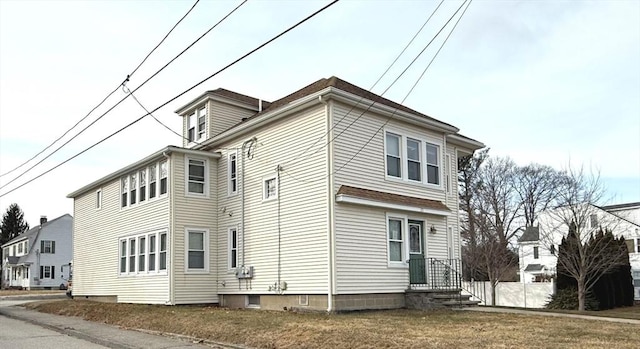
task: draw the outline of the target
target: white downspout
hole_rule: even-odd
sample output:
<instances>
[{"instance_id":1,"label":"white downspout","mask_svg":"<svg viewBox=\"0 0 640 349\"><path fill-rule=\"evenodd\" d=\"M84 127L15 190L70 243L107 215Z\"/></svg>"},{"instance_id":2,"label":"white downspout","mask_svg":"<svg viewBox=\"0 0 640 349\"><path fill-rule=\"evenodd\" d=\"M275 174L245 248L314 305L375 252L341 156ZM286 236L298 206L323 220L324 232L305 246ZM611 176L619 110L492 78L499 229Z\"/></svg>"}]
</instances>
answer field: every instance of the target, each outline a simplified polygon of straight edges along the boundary
<instances>
[{"instance_id":1,"label":"white downspout","mask_svg":"<svg viewBox=\"0 0 640 349\"><path fill-rule=\"evenodd\" d=\"M245 157L247 149L250 149L257 140L256 136L246 141L242 144L241 153L242 151L241 158L241 223L242 243L242 247L241 254L242 252L241 267L244 268L245 266ZM249 148L246 147L249 145Z\"/></svg>"},{"instance_id":2,"label":"white downspout","mask_svg":"<svg viewBox=\"0 0 640 349\"><path fill-rule=\"evenodd\" d=\"M331 312L334 310L333 299L333 290L334 284L333 279L334 275L333 264L333 230L334 218L333 214L334 206L333 192L334 188L333 171L333 146L330 142L327 149L327 198L328 202L327 211L327 255L328 269L327 292L327 312ZM325 105L325 114L327 119L326 127L327 143L333 138L331 109L328 102L322 99L322 95L318 97L320 102Z\"/></svg>"}]
</instances>

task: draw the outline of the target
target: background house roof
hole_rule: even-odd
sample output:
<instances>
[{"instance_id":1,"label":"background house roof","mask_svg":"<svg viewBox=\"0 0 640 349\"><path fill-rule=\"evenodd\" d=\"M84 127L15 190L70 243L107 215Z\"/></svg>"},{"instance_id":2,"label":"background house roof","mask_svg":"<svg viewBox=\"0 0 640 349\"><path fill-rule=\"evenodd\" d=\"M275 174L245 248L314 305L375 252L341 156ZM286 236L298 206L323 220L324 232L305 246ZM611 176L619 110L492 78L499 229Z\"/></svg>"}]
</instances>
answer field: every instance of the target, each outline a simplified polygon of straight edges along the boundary
<instances>
[{"instance_id":1,"label":"background house roof","mask_svg":"<svg viewBox=\"0 0 640 349\"><path fill-rule=\"evenodd\" d=\"M207 91L206 94L213 94L229 99L241 102L247 104L251 105L257 109L259 109L259 103L262 102L262 109L270 108L269 107L272 103L267 101L261 100L257 98L242 94L222 88L217 88L219 89L211 90Z\"/></svg>"},{"instance_id":2,"label":"background house roof","mask_svg":"<svg viewBox=\"0 0 640 349\"><path fill-rule=\"evenodd\" d=\"M530 242L539 241L539 227L535 227L531 226L527 227L521 237L520 236L519 242Z\"/></svg>"},{"instance_id":3,"label":"background house roof","mask_svg":"<svg viewBox=\"0 0 640 349\"><path fill-rule=\"evenodd\" d=\"M36 239L39 232L42 228L46 228L50 224L64 217L72 218L71 214L66 214L48 221L43 224L36 226L10 240L6 243L1 246L1 249L16 242L26 240L28 237L29 241L29 253L32 251L33 243Z\"/></svg>"}]
</instances>

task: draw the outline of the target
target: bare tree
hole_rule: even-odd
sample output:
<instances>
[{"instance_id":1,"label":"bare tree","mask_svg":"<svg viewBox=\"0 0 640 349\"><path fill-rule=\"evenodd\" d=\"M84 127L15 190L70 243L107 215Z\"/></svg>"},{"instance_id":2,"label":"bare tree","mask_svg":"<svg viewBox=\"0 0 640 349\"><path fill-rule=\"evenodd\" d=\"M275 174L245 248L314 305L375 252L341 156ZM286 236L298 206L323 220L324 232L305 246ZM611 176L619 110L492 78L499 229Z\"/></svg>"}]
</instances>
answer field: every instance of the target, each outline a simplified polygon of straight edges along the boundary
<instances>
[{"instance_id":1,"label":"bare tree","mask_svg":"<svg viewBox=\"0 0 640 349\"><path fill-rule=\"evenodd\" d=\"M517 193L522 204L522 208L524 220L524 226L533 226L540 212L545 211L554 200L556 192L562 184L564 176L550 166L537 164L532 164L518 168L515 175L514 188Z\"/></svg>"},{"instance_id":2,"label":"bare tree","mask_svg":"<svg viewBox=\"0 0 640 349\"><path fill-rule=\"evenodd\" d=\"M541 233L547 236L547 241L554 240L548 236L562 236L566 247L562 258L558 258L558 268L577 281L579 310L584 312L586 297L588 293L603 275L613 271L625 263L624 258L612 258L611 255L620 255L628 258L621 245L610 239L597 239L596 235L604 229L614 231L619 221L615 216L606 214L596 205L603 201L604 189L598 174L591 173L587 174L583 169L576 170L568 169L562 187L555 192L557 208L548 211L548 217L541 217Z\"/></svg>"}]
</instances>

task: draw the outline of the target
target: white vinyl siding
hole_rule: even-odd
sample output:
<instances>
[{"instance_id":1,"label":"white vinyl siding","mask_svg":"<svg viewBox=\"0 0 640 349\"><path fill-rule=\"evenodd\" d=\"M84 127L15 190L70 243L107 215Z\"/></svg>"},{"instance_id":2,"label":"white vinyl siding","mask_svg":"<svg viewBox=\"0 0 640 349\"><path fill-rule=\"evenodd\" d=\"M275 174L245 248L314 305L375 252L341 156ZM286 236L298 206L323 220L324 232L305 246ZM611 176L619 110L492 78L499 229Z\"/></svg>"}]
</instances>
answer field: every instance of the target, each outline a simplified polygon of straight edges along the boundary
<instances>
[{"instance_id":1,"label":"white vinyl siding","mask_svg":"<svg viewBox=\"0 0 640 349\"><path fill-rule=\"evenodd\" d=\"M218 280L228 286L218 286L219 294L256 293L268 293L269 286L274 284L278 278L278 202L263 203L264 191L263 179L273 174L278 164L284 165L277 194L280 205L280 245L281 279L288 284L287 294L327 294L328 271L327 233L328 195L326 176L327 172L327 147L311 150L298 161L292 161L303 149L292 150L291 144L306 144L327 132L324 106L314 106L291 117L263 127L257 132L220 145L219 151L224 155L220 162L218 188L227 187L228 153L242 148L242 143L254 136L258 142L253 158L249 159L238 150L238 195L229 197L224 190L218 192L218 236L225 238L218 243L218 264L227 267L229 263L229 227L238 227L238 266L254 266L254 277L249 281L240 281L226 268L219 268ZM245 167L245 216L244 237L241 221L242 165L244 160ZM293 177L310 182L301 182ZM252 286L248 290L245 285Z\"/></svg>"},{"instance_id":2,"label":"white vinyl siding","mask_svg":"<svg viewBox=\"0 0 640 349\"><path fill-rule=\"evenodd\" d=\"M74 296L115 296L118 302L166 304L170 302L168 276L166 272L147 275L143 277L120 277L122 258L121 241L160 231L169 232L169 195L157 196L152 200L146 199L145 203L126 209L121 208L122 194L130 191L121 191L121 180L130 176L124 176L102 185L103 201L102 210L95 210L95 191L90 191L74 199L73 269ZM130 257L126 248L125 271L129 270L127 262ZM158 162L154 162L156 170ZM56 250L60 248L57 243ZM138 168L136 173L143 168ZM67 263L72 259L68 258Z\"/></svg>"}]
</instances>

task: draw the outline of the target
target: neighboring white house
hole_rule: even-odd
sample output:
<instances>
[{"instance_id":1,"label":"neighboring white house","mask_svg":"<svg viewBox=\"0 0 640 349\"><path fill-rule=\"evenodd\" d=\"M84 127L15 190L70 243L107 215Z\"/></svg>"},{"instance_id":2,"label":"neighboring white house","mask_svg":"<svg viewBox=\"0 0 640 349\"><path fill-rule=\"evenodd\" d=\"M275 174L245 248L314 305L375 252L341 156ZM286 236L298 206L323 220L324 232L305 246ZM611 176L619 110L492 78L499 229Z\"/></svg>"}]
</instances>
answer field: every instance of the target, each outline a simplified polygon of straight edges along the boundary
<instances>
[{"instance_id":1,"label":"neighboring white house","mask_svg":"<svg viewBox=\"0 0 640 349\"><path fill-rule=\"evenodd\" d=\"M426 262L455 268L460 257L460 246L457 185L457 159L485 146L459 134L457 128L369 92L335 77L322 79L272 103L222 89L205 92L176 111L183 119L184 147L170 146L67 195L74 200L74 295L108 301L163 304L218 303L225 306L276 309L296 307L329 311L340 310L403 307L410 283L431 287L435 281Z\"/></svg>"},{"instance_id":2,"label":"neighboring white house","mask_svg":"<svg viewBox=\"0 0 640 349\"><path fill-rule=\"evenodd\" d=\"M69 277L72 254L72 233L73 219L68 213L48 222L46 216L41 217L39 225L18 236L1 246L3 250L2 273L4 279L2 283L5 288L11 287L29 289L58 289L61 285L65 285Z\"/></svg>"},{"instance_id":3,"label":"neighboring white house","mask_svg":"<svg viewBox=\"0 0 640 349\"><path fill-rule=\"evenodd\" d=\"M562 238L568 231L566 224L558 222L553 214L543 213L539 218L540 225L536 227L528 227L519 240L520 265L520 281L525 283L546 281L556 273L557 255L557 250ZM640 225L636 222L640 214L640 203L625 204L599 207L591 205L585 215L584 229L595 231L601 227L611 229L616 237L624 236L629 252L629 258L632 269L632 276L634 280L635 294L635 299L640 300Z\"/></svg>"}]
</instances>

